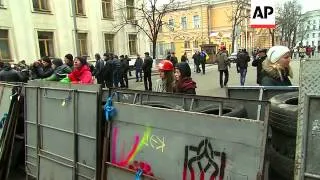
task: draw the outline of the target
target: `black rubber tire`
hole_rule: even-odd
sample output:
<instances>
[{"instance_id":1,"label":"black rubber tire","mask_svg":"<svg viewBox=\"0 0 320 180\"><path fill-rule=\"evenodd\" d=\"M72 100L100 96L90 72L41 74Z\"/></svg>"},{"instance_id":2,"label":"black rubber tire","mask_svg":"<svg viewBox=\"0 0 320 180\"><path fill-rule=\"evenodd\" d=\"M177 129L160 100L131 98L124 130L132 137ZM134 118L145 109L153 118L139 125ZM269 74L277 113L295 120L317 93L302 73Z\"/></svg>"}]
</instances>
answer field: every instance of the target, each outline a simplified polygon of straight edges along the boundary
<instances>
[{"instance_id":1,"label":"black rubber tire","mask_svg":"<svg viewBox=\"0 0 320 180\"><path fill-rule=\"evenodd\" d=\"M276 151L282 155L283 155L290 159L294 160L295 158L296 142L296 138L288 136L280 131L276 129L272 129L271 127L272 131L271 144Z\"/></svg>"},{"instance_id":2,"label":"black rubber tire","mask_svg":"<svg viewBox=\"0 0 320 180\"><path fill-rule=\"evenodd\" d=\"M244 106L242 105L225 104L224 106L223 104L223 116L235 117L242 118L247 118L247 112ZM219 115L219 105L209 105L207 106L198 108L191 110L194 112L198 112L202 113L209 114Z\"/></svg>"},{"instance_id":3,"label":"black rubber tire","mask_svg":"<svg viewBox=\"0 0 320 180\"><path fill-rule=\"evenodd\" d=\"M163 102L159 101L145 101L140 104L153 107L155 107L168 109L183 110L184 110L181 106L173 104Z\"/></svg>"},{"instance_id":4,"label":"black rubber tire","mask_svg":"<svg viewBox=\"0 0 320 180\"><path fill-rule=\"evenodd\" d=\"M275 96L270 99L271 104L270 107L269 121L271 128L280 131L287 135L294 137L296 137L297 123L298 114L297 116L298 108L298 99L299 93L297 92L290 92L288 93L280 94Z\"/></svg>"},{"instance_id":5,"label":"black rubber tire","mask_svg":"<svg viewBox=\"0 0 320 180\"><path fill-rule=\"evenodd\" d=\"M294 160L282 155L278 152L271 146L269 146L269 151L270 165L271 171L275 172L276 174L276 176L280 176L279 179L286 180L290 180L294 179Z\"/></svg>"}]
</instances>

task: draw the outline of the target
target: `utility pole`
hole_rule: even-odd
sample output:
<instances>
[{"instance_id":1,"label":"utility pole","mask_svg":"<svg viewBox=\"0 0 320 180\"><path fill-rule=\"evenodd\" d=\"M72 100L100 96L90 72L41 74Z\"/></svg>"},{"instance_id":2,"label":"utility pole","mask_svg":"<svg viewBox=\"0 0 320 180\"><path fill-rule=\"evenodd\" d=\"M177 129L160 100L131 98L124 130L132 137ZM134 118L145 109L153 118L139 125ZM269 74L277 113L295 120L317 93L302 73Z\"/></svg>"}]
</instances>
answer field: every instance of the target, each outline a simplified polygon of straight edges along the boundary
<instances>
[{"instance_id":1,"label":"utility pole","mask_svg":"<svg viewBox=\"0 0 320 180\"><path fill-rule=\"evenodd\" d=\"M73 19L74 29L75 45L76 53L75 57L78 56L80 56L80 49L79 49L80 47L78 39L78 32L77 23L76 8L76 0L71 0L72 4L72 11Z\"/></svg>"}]
</instances>

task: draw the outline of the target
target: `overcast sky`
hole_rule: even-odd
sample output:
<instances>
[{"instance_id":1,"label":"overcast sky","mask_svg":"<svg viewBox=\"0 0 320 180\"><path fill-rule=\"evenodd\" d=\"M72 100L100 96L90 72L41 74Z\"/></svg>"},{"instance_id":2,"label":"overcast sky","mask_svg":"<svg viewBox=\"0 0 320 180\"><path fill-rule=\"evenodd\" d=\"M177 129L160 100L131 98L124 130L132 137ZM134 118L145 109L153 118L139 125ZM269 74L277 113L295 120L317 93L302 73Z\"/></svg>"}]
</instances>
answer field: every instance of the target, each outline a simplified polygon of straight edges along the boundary
<instances>
[{"instance_id":1,"label":"overcast sky","mask_svg":"<svg viewBox=\"0 0 320 180\"><path fill-rule=\"evenodd\" d=\"M315 10L319 9L320 11L320 0L298 0L301 4L303 8L303 13L307 11ZM168 2L170 0L158 0L159 4L163 4ZM276 3L283 2L283 0L275 0ZM175 0L178 1L185 1L183 0ZM286 0L284 1L288 1L290 0Z\"/></svg>"}]
</instances>

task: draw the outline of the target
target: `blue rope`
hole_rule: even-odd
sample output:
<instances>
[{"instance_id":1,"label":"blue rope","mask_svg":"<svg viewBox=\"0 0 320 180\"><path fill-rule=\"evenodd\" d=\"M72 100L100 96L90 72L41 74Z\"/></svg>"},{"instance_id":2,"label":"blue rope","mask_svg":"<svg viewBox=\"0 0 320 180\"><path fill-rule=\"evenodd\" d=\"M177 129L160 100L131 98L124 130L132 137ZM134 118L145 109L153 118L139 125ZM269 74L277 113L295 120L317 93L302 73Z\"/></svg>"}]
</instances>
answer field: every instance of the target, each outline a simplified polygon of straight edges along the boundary
<instances>
[{"instance_id":1,"label":"blue rope","mask_svg":"<svg viewBox=\"0 0 320 180\"><path fill-rule=\"evenodd\" d=\"M1 130L4 126L5 121L7 118L8 114L6 113L5 112L1 120L0 121L0 128Z\"/></svg>"},{"instance_id":2,"label":"blue rope","mask_svg":"<svg viewBox=\"0 0 320 180\"><path fill-rule=\"evenodd\" d=\"M111 96L107 97L107 101L104 107L106 121L110 121L112 118L116 116L117 112L116 108L113 105L112 99L113 97L116 93L113 93Z\"/></svg>"},{"instance_id":3,"label":"blue rope","mask_svg":"<svg viewBox=\"0 0 320 180\"><path fill-rule=\"evenodd\" d=\"M143 174L143 170L142 169L138 169L135 176L135 180L141 180L141 175Z\"/></svg>"}]
</instances>

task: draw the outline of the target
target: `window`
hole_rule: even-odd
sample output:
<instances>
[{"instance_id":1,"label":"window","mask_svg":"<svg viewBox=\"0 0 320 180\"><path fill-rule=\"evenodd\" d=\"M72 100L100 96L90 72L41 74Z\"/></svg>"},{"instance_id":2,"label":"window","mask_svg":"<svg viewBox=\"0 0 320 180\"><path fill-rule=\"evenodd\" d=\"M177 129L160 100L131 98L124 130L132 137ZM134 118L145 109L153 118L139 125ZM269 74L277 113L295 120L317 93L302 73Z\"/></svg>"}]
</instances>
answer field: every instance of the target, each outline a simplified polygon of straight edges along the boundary
<instances>
[{"instance_id":1,"label":"window","mask_svg":"<svg viewBox=\"0 0 320 180\"><path fill-rule=\"evenodd\" d=\"M80 56L86 56L88 55L87 40L87 33L78 33L78 40L80 52Z\"/></svg>"},{"instance_id":2,"label":"window","mask_svg":"<svg viewBox=\"0 0 320 180\"><path fill-rule=\"evenodd\" d=\"M199 44L197 40L196 40L194 41L193 42L193 46L194 48L198 48Z\"/></svg>"},{"instance_id":3,"label":"window","mask_svg":"<svg viewBox=\"0 0 320 180\"><path fill-rule=\"evenodd\" d=\"M33 7L34 11L43 11L47 12L51 10L49 10L48 0L33 0Z\"/></svg>"},{"instance_id":4,"label":"window","mask_svg":"<svg viewBox=\"0 0 320 180\"><path fill-rule=\"evenodd\" d=\"M309 19L308 24L311 24L311 21Z\"/></svg>"},{"instance_id":5,"label":"window","mask_svg":"<svg viewBox=\"0 0 320 180\"><path fill-rule=\"evenodd\" d=\"M105 52L114 52L114 34L105 34Z\"/></svg>"},{"instance_id":6,"label":"window","mask_svg":"<svg viewBox=\"0 0 320 180\"><path fill-rule=\"evenodd\" d=\"M102 6L103 18L112 18L112 7L111 0L102 0Z\"/></svg>"},{"instance_id":7,"label":"window","mask_svg":"<svg viewBox=\"0 0 320 180\"><path fill-rule=\"evenodd\" d=\"M314 34L313 32L312 37L315 38L315 33Z\"/></svg>"},{"instance_id":8,"label":"window","mask_svg":"<svg viewBox=\"0 0 320 180\"><path fill-rule=\"evenodd\" d=\"M313 20L313 24L316 24L316 22L317 21Z\"/></svg>"},{"instance_id":9,"label":"window","mask_svg":"<svg viewBox=\"0 0 320 180\"><path fill-rule=\"evenodd\" d=\"M175 44L176 43L172 42L171 41L170 46L171 51L175 51Z\"/></svg>"},{"instance_id":10,"label":"window","mask_svg":"<svg viewBox=\"0 0 320 180\"><path fill-rule=\"evenodd\" d=\"M135 19L134 8L134 0L126 0L127 12L127 18L128 20L132 20Z\"/></svg>"},{"instance_id":11,"label":"window","mask_svg":"<svg viewBox=\"0 0 320 180\"><path fill-rule=\"evenodd\" d=\"M181 23L182 29L187 29L187 18L186 17L182 17L181 19Z\"/></svg>"},{"instance_id":12,"label":"window","mask_svg":"<svg viewBox=\"0 0 320 180\"><path fill-rule=\"evenodd\" d=\"M46 56L50 57L54 57L54 49L53 36L53 32L46 32L38 31L38 36L39 46L40 56L42 57Z\"/></svg>"},{"instance_id":13,"label":"window","mask_svg":"<svg viewBox=\"0 0 320 180\"><path fill-rule=\"evenodd\" d=\"M164 53L164 43L163 42L159 42L158 46L159 44L159 55L163 55Z\"/></svg>"},{"instance_id":14,"label":"window","mask_svg":"<svg viewBox=\"0 0 320 180\"><path fill-rule=\"evenodd\" d=\"M309 24L307 27L307 30L311 29L310 28Z\"/></svg>"},{"instance_id":15,"label":"window","mask_svg":"<svg viewBox=\"0 0 320 180\"><path fill-rule=\"evenodd\" d=\"M314 41L312 41L312 46L314 46Z\"/></svg>"},{"instance_id":16,"label":"window","mask_svg":"<svg viewBox=\"0 0 320 180\"><path fill-rule=\"evenodd\" d=\"M307 47L309 44L309 42L307 40L306 43Z\"/></svg>"},{"instance_id":17,"label":"window","mask_svg":"<svg viewBox=\"0 0 320 180\"><path fill-rule=\"evenodd\" d=\"M9 35L8 30L0 30L0 59L3 60L7 60L7 61L11 59L10 49L9 44Z\"/></svg>"},{"instance_id":18,"label":"window","mask_svg":"<svg viewBox=\"0 0 320 180\"><path fill-rule=\"evenodd\" d=\"M169 22L168 23L170 31L174 31L174 19L169 19Z\"/></svg>"},{"instance_id":19,"label":"window","mask_svg":"<svg viewBox=\"0 0 320 180\"><path fill-rule=\"evenodd\" d=\"M306 37L309 38L309 34L307 34Z\"/></svg>"},{"instance_id":20,"label":"window","mask_svg":"<svg viewBox=\"0 0 320 180\"><path fill-rule=\"evenodd\" d=\"M3 5L3 0L0 0L0 7L4 6Z\"/></svg>"},{"instance_id":21,"label":"window","mask_svg":"<svg viewBox=\"0 0 320 180\"><path fill-rule=\"evenodd\" d=\"M185 41L184 44L184 48L190 48L190 41Z\"/></svg>"},{"instance_id":22,"label":"window","mask_svg":"<svg viewBox=\"0 0 320 180\"><path fill-rule=\"evenodd\" d=\"M320 37L320 33L318 33L318 37Z\"/></svg>"},{"instance_id":23,"label":"window","mask_svg":"<svg viewBox=\"0 0 320 180\"><path fill-rule=\"evenodd\" d=\"M313 25L313 30L316 30L316 25Z\"/></svg>"},{"instance_id":24,"label":"window","mask_svg":"<svg viewBox=\"0 0 320 180\"><path fill-rule=\"evenodd\" d=\"M137 36L133 34L129 35L129 47L130 55L136 55L137 53Z\"/></svg>"},{"instance_id":25,"label":"window","mask_svg":"<svg viewBox=\"0 0 320 180\"><path fill-rule=\"evenodd\" d=\"M200 28L200 16L198 15L194 16L193 17L193 21L194 27L195 29Z\"/></svg>"},{"instance_id":26,"label":"window","mask_svg":"<svg viewBox=\"0 0 320 180\"><path fill-rule=\"evenodd\" d=\"M85 16L84 5L83 0L76 0L76 15Z\"/></svg>"}]
</instances>

